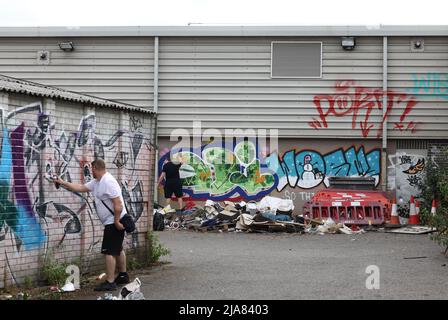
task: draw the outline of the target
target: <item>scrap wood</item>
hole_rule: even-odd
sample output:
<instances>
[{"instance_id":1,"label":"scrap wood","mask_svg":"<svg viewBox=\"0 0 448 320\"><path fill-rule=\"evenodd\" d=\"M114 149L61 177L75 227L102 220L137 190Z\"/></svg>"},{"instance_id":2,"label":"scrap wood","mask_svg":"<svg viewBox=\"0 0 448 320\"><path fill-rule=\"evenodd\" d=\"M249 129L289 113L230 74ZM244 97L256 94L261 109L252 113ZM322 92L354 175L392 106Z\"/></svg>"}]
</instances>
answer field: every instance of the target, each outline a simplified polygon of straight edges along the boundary
<instances>
[{"instance_id":1,"label":"scrap wood","mask_svg":"<svg viewBox=\"0 0 448 320\"><path fill-rule=\"evenodd\" d=\"M219 228L221 227L226 228L233 227L237 224L235 223L227 222L229 223L223 223L212 226L215 228Z\"/></svg>"},{"instance_id":2,"label":"scrap wood","mask_svg":"<svg viewBox=\"0 0 448 320\"><path fill-rule=\"evenodd\" d=\"M407 227L397 228L398 229L385 230L385 232L389 233L393 233L412 234L422 234L431 233L436 231L434 228L422 226L405 226Z\"/></svg>"},{"instance_id":3,"label":"scrap wood","mask_svg":"<svg viewBox=\"0 0 448 320\"><path fill-rule=\"evenodd\" d=\"M291 221L281 221L281 223L293 225L302 226L304 227L308 225L304 224L303 224Z\"/></svg>"},{"instance_id":4,"label":"scrap wood","mask_svg":"<svg viewBox=\"0 0 448 320\"><path fill-rule=\"evenodd\" d=\"M294 222L288 221L264 221L266 222L255 223L255 222L252 224L264 224L270 226L281 226L286 227L284 226L289 225L305 227L306 225Z\"/></svg>"},{"instance_id":5,"label":"scrap wood","mask_svg":"<svg viewBox=\"0 0 448 320\"><path fill-rule=\"evenodd\" d=\"M255 221L250 224L252 225L265 225L272 222L273 221L267 221L255 222Z\"/></svg>"},{"instance_id":6,"label":"scrap wood","mask_svg":"<svg viewBox=\"0 0 448 320\"><path fill-rule=\"evenodd\" d=\"M319 220L309 218L305 218L304 216L305 221L309 221L309 222L317 224L322 225L325 223Z\"/></svg>"}]
</instances>

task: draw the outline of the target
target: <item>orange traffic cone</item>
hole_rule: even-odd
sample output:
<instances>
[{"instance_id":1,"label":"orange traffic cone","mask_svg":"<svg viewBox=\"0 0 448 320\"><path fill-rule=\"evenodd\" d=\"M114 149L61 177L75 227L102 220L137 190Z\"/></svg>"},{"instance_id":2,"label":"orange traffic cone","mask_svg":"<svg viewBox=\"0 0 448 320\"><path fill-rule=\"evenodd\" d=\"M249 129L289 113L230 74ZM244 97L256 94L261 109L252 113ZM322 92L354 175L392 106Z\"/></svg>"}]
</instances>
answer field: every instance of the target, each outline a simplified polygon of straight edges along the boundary
<instances>
[{"instance_id":1,"label":"orange traffic cone","mask_svg":"<svg viewBox=\"0 0 448 320\"><path fill-rule=\"evenodd\" d=\"M421 222L419 222L419 217L417 213L414 198L414 196L411 196L410 203L410 212L409 217L408 224L413 225L417 225Z\"/></svg>"},{"instance_id":2,"label":"orange traffic cone","mask_svg":"<svg viewBox=\"0 0 448 320\"><path fill-rule=\"evenodd\" d=\"M416 202L416 214L419 215L420 211L420 202L418 199Z\"/></svg>"},{"instance_id":3,"label":"orange traffic cone","mask_svg":"<svg viewBox=\"0 0 448 320\"><path fill-rule=\"evenodd\" d=\"M400 223L398 215L397 208L396 200L395 197L392 201L391 217L390 224L395 225L400 225Z\"/></svg>"},{"instance_id":4,"label":"orange traffic cone","mask_svg":"<svg viewBox=\"0 0 448 320\"><path fill-rule=\"evenodd\" d=\"M434 216L436 215L436 202L435 198L432 202L431 215Z\"/></svg>"}]
</instances>

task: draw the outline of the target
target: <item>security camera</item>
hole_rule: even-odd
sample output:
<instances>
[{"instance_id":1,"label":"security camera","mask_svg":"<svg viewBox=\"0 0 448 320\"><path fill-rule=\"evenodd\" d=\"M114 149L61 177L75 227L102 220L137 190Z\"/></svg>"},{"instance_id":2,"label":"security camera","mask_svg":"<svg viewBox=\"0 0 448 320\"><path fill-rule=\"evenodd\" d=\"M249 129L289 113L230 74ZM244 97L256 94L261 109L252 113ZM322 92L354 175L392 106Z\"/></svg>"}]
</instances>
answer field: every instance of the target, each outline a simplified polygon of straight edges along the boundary
<instances>
[{"instance_id":1,"label":"security camera","mask_svg":"<svg viewBox=\"0 0 448 320\"><path fill-rule=\"evenodd\" d=\"M50 52L46 50L40 50L42 51L37 51L37 57L36 55L37 60L37 64L41 65L45 65L49 64L50 60Z\"/></svg>"},{"instance_id":2,"label":"security camera","mask_svg":"<svg viewBox=\"0 0 448 320\"><path fill-rule=\"evenodd\" d=\"M411 39L411 48L410 48L412 52L423 52L424 50L424 39Z\"/></svg>"}]
</instances>

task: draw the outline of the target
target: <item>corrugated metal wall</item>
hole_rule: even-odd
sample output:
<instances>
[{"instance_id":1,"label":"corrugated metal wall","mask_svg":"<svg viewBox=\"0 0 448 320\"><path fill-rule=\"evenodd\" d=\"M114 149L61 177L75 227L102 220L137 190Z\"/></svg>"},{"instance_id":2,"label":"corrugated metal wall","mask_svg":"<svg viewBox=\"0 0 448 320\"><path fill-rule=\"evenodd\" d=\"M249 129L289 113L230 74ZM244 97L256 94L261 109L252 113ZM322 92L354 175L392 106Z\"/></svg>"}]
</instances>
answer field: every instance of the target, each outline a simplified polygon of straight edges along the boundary
<instances>
[{"instance_id":1,"label":"corrugated metal wall","mask_svg":"<svg viewBox=\"0 0 448 320\"><path fill-rule=\"evenodd\" d=\"M153 66L154 38L129 37L125 38L85 38L0 38L0 74L32 81L65 89L131 104L142 107L153 108ZM48 65L37 65L37 51L48 50L50 54L50 61ZM72 52L62 52L57 45L62 41L72 41L76 49Z\"/></svg>"},{"instance_id":2,"label":"corrugated metal wall","mask_svg":"<svg viewBox=\"0 0 448 320\"><path fill-rule=\"evenodd\" d=\"M388 43L389 58L388 65L389 89L406 93L415 97L417 103L409 115L409 119L417 123L415 132L395 130L389 130L389 138L448 138L448 37L421 37L417 38L405 37L390 37ZM413 52L410 45L412 39L424 39L424 52ZM388 128L392 129L403 111L403 107L394 109L390 118Z\"/></svg>"},{"instance_id":3,"label":"corrugated metal wall","mask_svg":"<svg viewBox=\"0 0 448 320\"><path fill-rule=\"evenodd\" d=\"M356 37L356 48L352 51L343 51L340 37L160 37L159 104L158 136L169 136L174 128L191 128L193 120L202 120L202 128L232 129L237 128L277 128L281 137L312 137L379 138L381 134L382 112L376 94L382 94L383 50L382 37ZM7 75L145 107L153 108L153 71L154 37L83 37L79 38L0 38L0 73ZM388 93L394 95L388 118L388 138L440 138L448 136L448 41L446 37L421 37L424 41L424 52L412 52L410 44L412 37L388 37ZM271 41L323 41L323 74L321 79L272 79L270 75ZM38 50L50 50L50 65L37 65L36 59ZM63 53L57 46L57 42L71 40L75 43L75 52ZM319 114L316 101L320 102L324 115Z\"/></svg>"},{"instance_id":4,"label":"corrugated metal wall","mask_svg":"<svg viewBox=\"0 0 448 320\"><path fill-rule=\"evenodd\" d=\"M328 118L331 123L328 128L317 131L308 123L318 116L313 100L316 95L334 95L337 81L353 80L353 86L362 86L370 88L382 88L382 37L358 38L356 50L348 53L342 49L339 37L325 38L211 38L202 38L160 38L160 84L159 135L163 136L170 135L172 129L190 127L193 120L202 120L202 128L278 128L281 137L313 137L317 135L324 137L360 137L360 130L352 130L352 116ZM323 79L270 79L271 40L306 41L323 41ZM370 121L381 121L380 112L376 111L377 116L371 116Z\"/></svg>"}]
</instances>

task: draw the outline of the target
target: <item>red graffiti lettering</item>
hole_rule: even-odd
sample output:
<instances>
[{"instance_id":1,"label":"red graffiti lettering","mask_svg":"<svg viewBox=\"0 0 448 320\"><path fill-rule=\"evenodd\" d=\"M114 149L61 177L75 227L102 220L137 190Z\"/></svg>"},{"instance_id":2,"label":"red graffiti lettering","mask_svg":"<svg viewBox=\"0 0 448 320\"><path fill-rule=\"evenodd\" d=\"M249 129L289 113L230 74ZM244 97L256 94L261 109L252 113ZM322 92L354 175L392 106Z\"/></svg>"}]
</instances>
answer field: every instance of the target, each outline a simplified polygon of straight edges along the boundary
<instances>
[{"instance_id":1,"label":"red graffiti lettering","mask_svg":"<svg viewBox=\"0 0 448 320\"><path fill-rule=\"evenodd\" d=\"M416 104L414 97L399 93L389 90L385 92L381 89L373 89L354 85L354 81L337 81L335 87L336 94L332 95L321 95L315 96L313 100L319 115L319 120L314 118L307 124L311 127L317 130L321 128L328 128L328 124L327 120L329 116L342 117L351 116L352 129L360 129L363 137L368 137L371 131L378 122L378 127L376 137L381 138L384 124L394 108L403 110L398 122L394 123L394 128L401 131L405 130L409 130L414 134L416 130L416 124L412 121L407 123L406 118ZM370 122L370 117L375 109L381 111L383 108L382 99L384 94L387 95L387 107L386 111L382 117L381 121ZM377 114L382 116L382 111Z\"/></svg>"}]
</instances>

